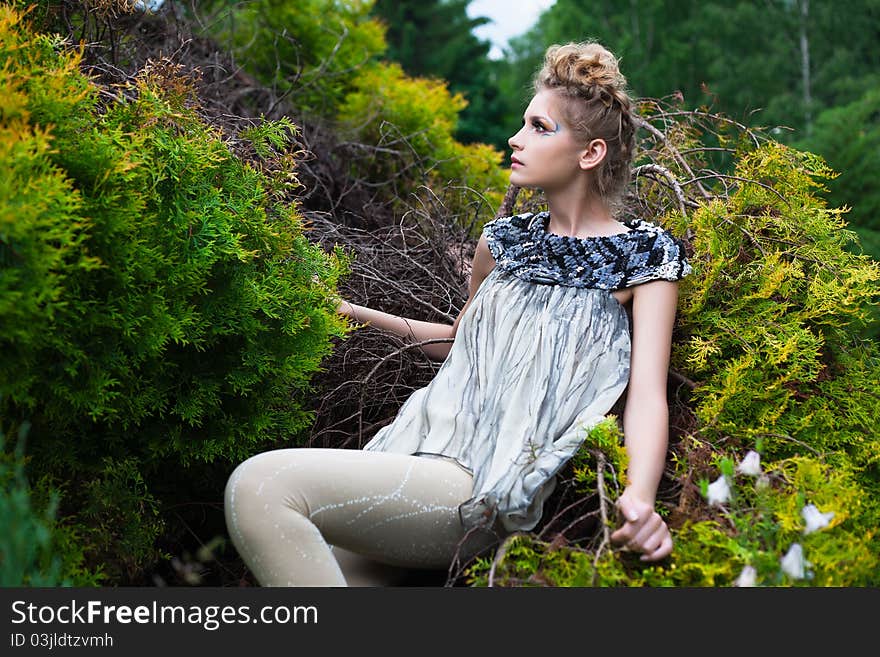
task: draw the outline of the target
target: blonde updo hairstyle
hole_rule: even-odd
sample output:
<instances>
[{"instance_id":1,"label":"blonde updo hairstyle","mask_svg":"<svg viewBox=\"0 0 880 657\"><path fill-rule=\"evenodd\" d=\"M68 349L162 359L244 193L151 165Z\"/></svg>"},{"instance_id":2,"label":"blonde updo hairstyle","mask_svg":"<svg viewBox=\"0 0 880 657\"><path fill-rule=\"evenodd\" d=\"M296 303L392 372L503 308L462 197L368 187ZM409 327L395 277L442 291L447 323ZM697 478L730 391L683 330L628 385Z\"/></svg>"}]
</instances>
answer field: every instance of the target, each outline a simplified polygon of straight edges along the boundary
<instances>
[{"instance_id":1,"label":"blonde updo hairstyle","mask_svg":"<svg viewBox=\"0 0 880 657\"><path fill-rule=\"evenodd\" d=\"M534 91L553 89L562 100L560 111L565 122L586 145L593 139L603 139L607 145L606 156L594 172L592 179L596 193L612 205L617 203L630 179L632 162L635 148L636 129L632 114L632 102L627 90L627 81L620 71L617 58L603 46L593 41L550 46L546 51L543 66L534 78Z\"/></svg>"}]
</instances>

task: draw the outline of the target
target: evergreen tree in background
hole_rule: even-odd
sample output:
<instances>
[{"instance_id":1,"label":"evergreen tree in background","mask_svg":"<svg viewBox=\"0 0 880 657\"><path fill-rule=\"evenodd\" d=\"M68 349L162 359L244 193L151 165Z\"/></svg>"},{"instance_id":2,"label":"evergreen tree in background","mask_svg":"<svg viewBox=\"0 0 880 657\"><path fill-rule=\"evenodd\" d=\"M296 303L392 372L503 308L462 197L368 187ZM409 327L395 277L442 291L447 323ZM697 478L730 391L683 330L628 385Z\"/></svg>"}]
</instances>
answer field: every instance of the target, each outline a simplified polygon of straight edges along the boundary
<instances>
[{"instance_id":1,"label":"evergreen tree in background","mask_svg":"<svg viewBox=\"0 0 880 657\"><path fill-rule=\"evenodd\" d=\"M377 0L372 13L387 24L386 40L388 45L385 57L399 63L408 75L419 77L440 78L447 81L452 92L462 94L469 104L460 114L455 138L465 143L489 143L507 151L506 140L518 123L505 123L503 110L506 104L499 93L497 81L498 63L490 60L488 54L491 44L475 37L474 29L491 21L484 17L470 18L465 11L470 0Z\"/></svg>"},{"instance_id":2,"label":"evergreen tree in background","mask_svg":"<svg viewBox=\"0 0 880 657\"><path fill-rule=\"evenodd\" d=\"M880 259L880 185L876 184L877 172L880 167L880 88L876 84L868 87L862 97L851 103L825 110L817 116L810 137L796 144L800 149L823 154L829 164L840 175L826 183L829 192L827 196L830 204L837 207L847 206L852 208L846 218L858 227L863 249L876 259Z\"/></svg>"}]
</instances>

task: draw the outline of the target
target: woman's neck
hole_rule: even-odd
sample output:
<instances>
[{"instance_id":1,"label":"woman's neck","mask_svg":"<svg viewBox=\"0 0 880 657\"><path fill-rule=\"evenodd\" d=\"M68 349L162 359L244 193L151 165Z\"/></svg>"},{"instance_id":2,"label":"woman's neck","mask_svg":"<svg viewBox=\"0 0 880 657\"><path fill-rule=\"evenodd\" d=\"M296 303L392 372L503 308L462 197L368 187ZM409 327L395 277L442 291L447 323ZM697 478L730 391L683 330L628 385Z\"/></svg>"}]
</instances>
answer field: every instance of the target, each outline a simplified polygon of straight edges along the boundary
<instances>
[{"instance_id":1,"label":"woman's neck","mask_svg":"<svg viewBox=\"0 0 880 657\"><path fill-rule=\"evenodd\" d=\"M547 228L548 232L575 237L587 237L611 234L620 232L621 224L614 219L612 210L606 202L594 196L567 197L560 195L545 195L547 196L550 218Z\"/></svg>"}]
</instances>

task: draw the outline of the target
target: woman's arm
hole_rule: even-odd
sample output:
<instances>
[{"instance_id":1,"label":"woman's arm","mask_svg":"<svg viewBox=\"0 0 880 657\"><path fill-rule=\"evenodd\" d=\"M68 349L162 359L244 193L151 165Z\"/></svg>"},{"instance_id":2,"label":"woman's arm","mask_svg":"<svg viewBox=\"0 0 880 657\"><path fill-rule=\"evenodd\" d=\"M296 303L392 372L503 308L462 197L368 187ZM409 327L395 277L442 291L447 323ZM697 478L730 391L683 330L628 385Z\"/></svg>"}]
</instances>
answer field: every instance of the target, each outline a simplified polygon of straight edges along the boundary
<instances>
[{"instance_id":1,"label":"woman's arm","mask_svg":"<svg viewBox=\"0 0 880 657\"><path fill-rule=\"evenodd\" d=\"M337 312L346 316L358 323L369 325L392 333L415 342L433 339L453 338L452 327L446 324L429 322L402 317L342 300L339 305ZM445 343L437 343L419 346L433 360L444 360L449 351L450 345Z\"/></svg>"},{"instance_id":2,"label":"woman's arm","mask_svg":"<svg viewBox=\"0 0 880 657\"><path fill-rule=\"evenodd\" d=\"M618 503L625 523L611 537L616 541L643 553L643 560L656 560L666 557L672 550L672 541L666 524L654 509L657 489L664 470L667 450L669 413L666 392L672 337L678 298L678 282L654 281L633 287L633 332L630 374L623 420L625 447L628 455L627 486Z\"/></svg>"},{"instance_id":3,"label":"woman's arm","mask_svg":"<svg viewBox=\"0 0 880 657\"><path fill-rule=\"evenodd\" d=\"M452 325L424 321L406 318L341 300L336 311L359 323L366 324L387 331L414 342L419 342L431 339L455 338L461 318L469 306L481 283L495 265L484 236L481 236L476 246L469 283L469 297ZM419 347L434 361L444 361L451 348L451 343L436 343Z\"/></svg>"}]
</instances>

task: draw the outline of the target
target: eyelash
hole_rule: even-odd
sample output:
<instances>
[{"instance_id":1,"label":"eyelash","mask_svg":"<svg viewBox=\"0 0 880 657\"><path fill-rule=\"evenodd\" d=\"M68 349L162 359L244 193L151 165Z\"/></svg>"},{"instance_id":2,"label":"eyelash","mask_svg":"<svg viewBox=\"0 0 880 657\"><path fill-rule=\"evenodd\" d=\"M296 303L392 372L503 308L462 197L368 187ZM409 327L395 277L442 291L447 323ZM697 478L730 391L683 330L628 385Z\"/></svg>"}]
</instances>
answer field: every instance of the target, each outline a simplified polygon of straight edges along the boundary
<instances>
[{"instance_id":1,"label":"eyelash","mask_svg":"<svg viewBox=\"0 0 880 657\"><path fill-rule=\"evenodd\" d=\"M539 121L533 121L533 127L539 131L540 132L547 132L547 130L545 126Z\"/></svg>"},{"instance_id":2,"label":"eyelash","mask_svg":"<svg viewBox=\"0 0 880 657\"><path fill-rule=\"evenodd\" d=\"M537 119L532 121L531 125L535 129L540 133L548 133L553 132L547 128ZM523 120L523 125L525 122Z\"/></svg>"}]
</instances>

